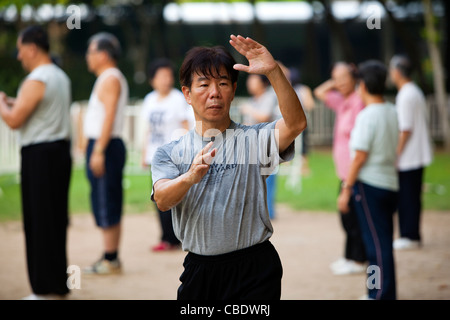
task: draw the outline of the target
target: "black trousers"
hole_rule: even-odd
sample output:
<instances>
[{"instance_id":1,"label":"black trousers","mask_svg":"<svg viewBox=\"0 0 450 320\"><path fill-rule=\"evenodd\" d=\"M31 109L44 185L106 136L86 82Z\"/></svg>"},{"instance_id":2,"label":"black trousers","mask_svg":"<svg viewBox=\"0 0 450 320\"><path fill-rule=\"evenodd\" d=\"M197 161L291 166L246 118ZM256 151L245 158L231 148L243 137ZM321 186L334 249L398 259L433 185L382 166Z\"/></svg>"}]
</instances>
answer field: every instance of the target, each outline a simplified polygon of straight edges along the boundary
<instances>
[{"instance_id":1,"label":"black trousers","mask_svg":"<svg viewBox=\"0 0 450 320\"><path fill-rule=\"evenodd\" d=\"M269 241L268 241L240 250L224 254L212 256L205 256L192 253L188 253L186 257L183 265L185 269L180 278L181 284L178 290L177 300L280 300L281 294L281 280L283 271L280 259L276 250Z\"/></svg>"},{"instance_id":2,"label":"black trousers","mask_svg":"<svg viewBox=\"0 0 450 320\"><path fill-rule=\"evenodd\" d=\"M344 214L340 212L341 223L346 235L345 248L344 257L349 260L360 262L365 262L367 258L359 222L354 203L353 197L350 197L349 208L349 212ZM340 193L342 181L339 181L339 192Z\"/></svg>"},{"instance_id":3,"label":"black trousers","mask_svg":"<svg viewBox=\"0 0 450 320\"><path fill-rule=\"evenodd\" d=\"M166 211L162 211L155 205L158 212L161 226L162 229L161 240L169 243L173 245L177 245L181 243L179 240L175 235L173 228L172 217L171 210Z\"/></svg>"},{"instance_id":4,"label":"black trousers","mask_svg":"<svg viewBox=\"0 0 450 320\"><path fill-rule=\"evenodd\" d=\"M68 195L72 164L70 152L70 141L56 141L58 142L42 143L21 148L21 187L23 222L26 244L26 252L28 273L30 284L34 294L65 294L69 292L66 282L67 277L66 241L68 222Z\"/></svg>"},{"instance_id":5,"label":"black trousers","mask_svg":"<svg viewBox=\"0 0 450 320\"><path fill-rule=\"evenodd\" d=\"M399 201L398 212L400 236L414 240L421 240L420 229L420 225L422 206L422 186L424 169L423 167L418 169L406 171L399 171L399 183L400 187L399 192Z\"/></svg>"}]
</instances>

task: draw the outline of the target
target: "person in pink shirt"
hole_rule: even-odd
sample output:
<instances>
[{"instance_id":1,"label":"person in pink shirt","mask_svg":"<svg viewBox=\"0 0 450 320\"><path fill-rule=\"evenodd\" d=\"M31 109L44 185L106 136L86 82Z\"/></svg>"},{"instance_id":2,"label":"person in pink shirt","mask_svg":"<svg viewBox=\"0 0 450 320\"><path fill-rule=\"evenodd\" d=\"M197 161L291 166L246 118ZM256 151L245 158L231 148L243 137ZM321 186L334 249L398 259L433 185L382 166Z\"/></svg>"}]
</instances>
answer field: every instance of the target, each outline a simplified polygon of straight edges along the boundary
<instances>
[{"instance_id":1,"label":"person in pink shirt","mask_svg":"<svg viewBox=\"0 0 450 320\"><path fill-rule=\"evenodd\" d=\"M351 161L349 145L350 136L357 114L364 108L364 104L355 89L357 71L355 65L342 62L338 62L332 67L331 78L320 85L314 91L314 95L335 113L335 118L333 140L333 158L335 165L337 175L339 179L339 193L347 175ZM340 214L342 226L346 234L346 239L344 256L331 264L330 267L333 273L337 275L357 273L365 272L366 255L356 214L351 199L349 205L350 211L346 213L339 212Z\"/></svg>"}]
</instances>

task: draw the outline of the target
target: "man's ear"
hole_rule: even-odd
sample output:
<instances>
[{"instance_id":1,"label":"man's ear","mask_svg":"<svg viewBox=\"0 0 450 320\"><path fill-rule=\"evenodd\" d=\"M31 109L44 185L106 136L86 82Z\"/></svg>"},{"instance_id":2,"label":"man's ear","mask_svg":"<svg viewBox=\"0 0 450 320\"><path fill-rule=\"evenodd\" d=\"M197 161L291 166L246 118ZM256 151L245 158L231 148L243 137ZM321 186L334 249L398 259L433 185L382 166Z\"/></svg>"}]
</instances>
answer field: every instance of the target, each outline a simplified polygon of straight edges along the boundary
<instances>
[{"instance_id":1,"label":"man's ear","mask_svg":"<svg viewBox=\"0 0 450 320\"><path fill-rule=\"evenodd\" d=\"M31 54L34 58L37 54L39 50L39 49L36 44L32 43L30 43L29 46L31 53Z\"/></svg>"},{"instance_id":2,"label":"man's ear","mask_svg":"<svg viewBox=\"0 0 450 320\"><path fill-rule=\"evenodd\" d=\"M367 93L367 89L364 82L363 81L359 81L358 83L357 92L361 98Z\"/></svg>"},{"instance_id":3,"label":"man's ear","mask_svg":"<svg viewBox=\"0 0 450 320\"><path fill-rule=\"evenodd\" d=\"M182 86L181 90L182 90L184 96L186 101L190 106L191 104L190 91L189 87L185 86Z\"/></svg>"},{"instance_id":4,"label":"man's ear","mask_svg":"<svg viewBox=\"0 0 450 320\"><path fill-rule=\"evenodd\" d=\"M233 99L231 100L234 100L235 94L237 87L237 82L236 82L232 84L233 88Z\"/></svg>"},{"instance_id":5,"label":"man's ear","mask_svg":"<svg viewBox=\"0 0 450 320\"><path fill-rule=\"evenodd\" d=\"M366 86L364 82L365 81L360 81L359 84L359 88L363 94L364 93L368 90L367 89Z\"/></svg>"}]
</instances>

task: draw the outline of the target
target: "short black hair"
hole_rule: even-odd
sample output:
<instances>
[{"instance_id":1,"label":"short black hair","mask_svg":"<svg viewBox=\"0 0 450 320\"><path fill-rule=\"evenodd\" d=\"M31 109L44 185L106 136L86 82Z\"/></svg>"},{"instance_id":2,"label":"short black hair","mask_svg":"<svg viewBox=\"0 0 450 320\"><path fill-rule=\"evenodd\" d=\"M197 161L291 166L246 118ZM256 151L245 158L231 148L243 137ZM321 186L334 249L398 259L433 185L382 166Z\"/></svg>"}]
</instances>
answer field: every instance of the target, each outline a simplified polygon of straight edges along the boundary
<instances>
[{"instance_id":1,"label":"short black hair","mask_svg":"<svg viewBox=\"0 0 450 320\"><path fill-rule=\"evenodd\" d=\"M236 62L232 55L222 46L215 46L213 47L194 47L188 51L182 64L180 69L179 78L181 86L191 87L193 75L195 73L213 77L219 74L220 68L224 67L233 84L237 82L239 71L233 68Z\"/></svg>"},{"instance_id":2,"label":"short black hair","mask_svg":"<svg viewBox=\"0 0 450 320\"><path fill-rule=\"evenodd\" d=\"M112 34L107 32L100 32L90 37L88 41L88 46L93 42L97 43L97 51L103 51L107 53L111 59L117 62L121 55L121 48L120 43L116 37Z\"/></svg>"},{"instance_id":3,"label":"short black hair","mask_svg":"<svg viewBox=\"0 0 450 320\"><path fill-rule=\"evenodd\" d=\"M44 28L38 25L33 25L26 28L22 31L20 32L19 36L21 39L21 43L26 44L30 44L30 43L34 44L42 50L47 53L48 53L50 48L49 44L48 35L46 31Z\"/></svg>"},{"instance_id":4,"label":"short black hair","mask_svg":"<svg viewBox=\"0 0 450 320\"><path fill-rule=\"evenodd\" d=\"M168 68L172 71L173 75L175 72L175 68L173 64L170 59L166 58L158 58L150 63L147 71L147 75L149 80L153 80L157 72L160 68Z\"/></svg>"},{"instance_id":5,"label":"short black hair","mask_svg":"<svg viewBox=\"0 0 450 320\"><path fill-rule=\"evenodd\" d=\"M402 75L403 76L407 78L411 78L411 75L413 71L413 67L412 66L411 61L407 56L402 54L397 54L399 55L394 55L391 59L390 63L390 67L398 70Z\"/></svg>"},{"instance_id":6,"label":"short black hair","mask_svg":"<svg viewBox=\"0 0 450 320\"><path fill-rule=\"evenodd\" d=\"M370 60L360 63L358 69L358 74L360 81L363 81L366 87L368 92L373 95L383 95L386 87L387 71L385 64L380 61L376 60Z\"/></svg>"}]
</instances>

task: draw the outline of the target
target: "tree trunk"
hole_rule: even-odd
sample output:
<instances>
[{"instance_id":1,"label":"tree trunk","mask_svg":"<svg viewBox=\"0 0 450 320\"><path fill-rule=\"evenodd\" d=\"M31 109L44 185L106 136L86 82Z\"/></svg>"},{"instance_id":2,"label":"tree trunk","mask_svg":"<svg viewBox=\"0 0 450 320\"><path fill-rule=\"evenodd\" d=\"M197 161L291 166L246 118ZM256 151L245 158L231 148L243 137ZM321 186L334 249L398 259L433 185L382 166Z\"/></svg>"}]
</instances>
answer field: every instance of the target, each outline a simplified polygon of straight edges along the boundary
<instances>
[{"instance_id":1,"label":"tree trunk","mask_svg":"<svg viewBox=\"0 0 450 320\"><path fill-rule=\"evenodd\" d=\"M253 23L251 29L252 34L252 38L260 43L267 43L265 35L264 27L263 25L258 18L256 12L256 0L251 0L250 2L252 6L254 15Z\"/></svg>"},{"instance_id":2,"label":"tree trunk","mask_svg":"<svg viewBox=\"0 0 450 320\"><path fill-rule=\"evenodd\" d=\"M325 18L328 25L333 38L332 39L332 45L338 45L340 50L336 53L335 58L337 60L342 60L346 62L356 63L353 48L342 24L337 21L333 15L331 7L330 0L319 0L322 4L325 10Z\"/></svg>"},{"instance_id":3,"label":"tree trunk","mask_svg":"<svg viewBox=\"0 0 450 320\"><path fill-rule=\"evenodd\" d=\"M446 39L450 34L450 23L448 20L450 16L450 3L447 1L443 1L444 9L445 7L444 14L445 18L444 22L443 31L445 34ZM444 57L443 62L445 69L446 75L450 75L450 41L446 40L444 44ZM447 76L446 81L446 91L449 92L450 90L450 76Z\"/></svg>"},{"instance_id":4,"label":"tree trunk","mask_svg":"<svg viewBox=\"0 0 450 320\"><path fill-rule=\"evenodd\" d=\"M432 11L431 0L423 0L426 35L426 39L432 65L433 74L434 90L441 121L443 136L444 147L446 151L450 151L450 129L449 122L447 101L444 76L443 70L444 70L440 53L437 43L437 33L435 29L433 19L434 19Z\"/></svg>"}]
</instances>

